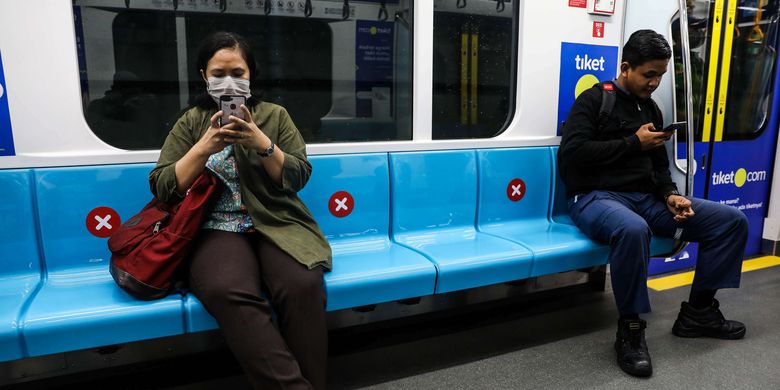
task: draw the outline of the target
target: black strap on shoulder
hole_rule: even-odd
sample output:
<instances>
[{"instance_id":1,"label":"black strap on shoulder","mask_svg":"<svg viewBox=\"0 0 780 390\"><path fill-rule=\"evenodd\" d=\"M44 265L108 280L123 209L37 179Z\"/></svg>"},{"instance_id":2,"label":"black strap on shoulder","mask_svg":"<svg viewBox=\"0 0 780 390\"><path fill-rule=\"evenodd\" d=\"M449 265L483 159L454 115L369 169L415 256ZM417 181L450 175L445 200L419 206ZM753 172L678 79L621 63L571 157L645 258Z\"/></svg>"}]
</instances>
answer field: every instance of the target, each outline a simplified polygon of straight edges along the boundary
<instances>
[{"instance_id":1,"label":"black strap on shoulder","mask_svg":"<svg viewBox=\"0 0 780 390\"><path fill-rule=\"evenodd\" d=\"M599 84L599 86L602 91L602 98L601 105L599 111L599 130L601 130L605 127L608 120L614 108L616 101L616 95L615 90L616 86L610 81L606 81Z\"/></svg>"}]
</instances>

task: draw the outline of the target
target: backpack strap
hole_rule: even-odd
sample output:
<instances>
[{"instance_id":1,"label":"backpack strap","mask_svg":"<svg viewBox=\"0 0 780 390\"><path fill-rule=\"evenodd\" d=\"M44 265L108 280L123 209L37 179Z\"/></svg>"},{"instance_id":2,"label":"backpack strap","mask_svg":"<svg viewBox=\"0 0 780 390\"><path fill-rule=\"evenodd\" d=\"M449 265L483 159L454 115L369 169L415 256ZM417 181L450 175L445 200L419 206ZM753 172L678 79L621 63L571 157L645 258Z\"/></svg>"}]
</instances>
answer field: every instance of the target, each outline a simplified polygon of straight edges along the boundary
<instances>
[{"instance_id":1,"label":"backpack strap","mask_svg":"<svg viewBox=\"0 0 780 390\"><path fill-rule=\"evenodd\" d=\"M615 85L610 81L606 81L599 84L599 86L602 91L602 99L599 112L599 131L603 130L614 108L616 101Z\"/></svg>"}]
</instances>

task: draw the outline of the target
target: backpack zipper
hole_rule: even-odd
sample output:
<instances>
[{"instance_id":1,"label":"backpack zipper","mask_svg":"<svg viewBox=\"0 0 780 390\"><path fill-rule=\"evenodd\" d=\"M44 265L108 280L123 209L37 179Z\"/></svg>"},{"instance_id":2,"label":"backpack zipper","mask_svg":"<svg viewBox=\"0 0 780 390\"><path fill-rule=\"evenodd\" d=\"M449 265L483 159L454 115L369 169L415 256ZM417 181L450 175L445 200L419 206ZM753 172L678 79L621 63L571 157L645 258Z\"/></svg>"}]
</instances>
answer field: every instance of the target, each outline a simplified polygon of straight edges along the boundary
<instances>
[{"instance_id":1,"label":"backpack zipper","mask_svg":"<svg viewBox=\"0 0 780 390\"><path fill-rule=\"evenodd\" d=\"M155 223L153 230L153 234L157 234L160 230L162 221L159 221Z\"/></svg>"}]
</instances>

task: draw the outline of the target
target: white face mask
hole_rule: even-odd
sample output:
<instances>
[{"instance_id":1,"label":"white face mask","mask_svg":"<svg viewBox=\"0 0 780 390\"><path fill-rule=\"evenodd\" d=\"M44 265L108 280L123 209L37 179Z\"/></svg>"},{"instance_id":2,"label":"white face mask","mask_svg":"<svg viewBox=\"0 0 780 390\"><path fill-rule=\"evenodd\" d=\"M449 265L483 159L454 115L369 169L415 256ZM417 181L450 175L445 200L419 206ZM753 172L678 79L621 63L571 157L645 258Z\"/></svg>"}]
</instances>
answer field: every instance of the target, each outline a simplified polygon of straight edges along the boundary
<instances>
[{"instance_id":1,"label":"white face mask","mask_svg":"<svg viewBox=\"0 0 780 390\"><path fill-rule=\"evenodd\" d=\"M208 93L217 104L219 105L220 97L224 95L238 95L246 97L248 100L251 96L250 87L250 83L248 80L228 76L224 77L208 77Z\"/></svg>"}]
</instances>

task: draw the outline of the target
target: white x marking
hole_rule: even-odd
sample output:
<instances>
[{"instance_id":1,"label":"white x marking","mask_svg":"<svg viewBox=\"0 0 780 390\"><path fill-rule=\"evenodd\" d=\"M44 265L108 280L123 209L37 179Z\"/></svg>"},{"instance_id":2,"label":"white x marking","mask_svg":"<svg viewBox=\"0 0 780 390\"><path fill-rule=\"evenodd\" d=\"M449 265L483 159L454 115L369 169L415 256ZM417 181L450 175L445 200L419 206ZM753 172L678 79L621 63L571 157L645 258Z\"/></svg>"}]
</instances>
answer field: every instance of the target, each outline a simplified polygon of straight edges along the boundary
<instances>
[{"instance_id":1,"label":"white x marking","mask_svg":"<svg viewBox=\"0 0 780 390\"><path fill-rule=\"evenodd\" d=\"M94 217L97 222L98 220L98 226L97 224L96 230L101 230L104 226L108 229L112 229L112 225L111 225L107 222L109 221L111 217L110 213L109 215L106 215L103 219L96 215L95 217Z\"/></svg>"},{"instance_id":2,"label":"white x marking","mask_svg":"<svg viewBox=\"0 0 780 390\"><path fill-rule=\"evenodd\" d=\"M336 202L337 206L335 209L337 212L343 209L346 210L348 210L349 209L347 205L346 204L348 198L346 197L345 197L340 200L336 198L336 199L333 200Z\"/></svg>"},{"instance_id":3,"label":"white x marking","mask_svg":"<svg viewBox=\"0 0 780 390\"><path fill-rule=\"evenodd\" d=\"M518 195L522 195L521 188L522 185L520 184L516 185L511 185L513 191L512 192L512 196Z\"/></svg>"}]
</instances>

